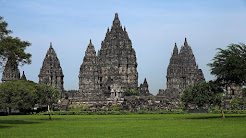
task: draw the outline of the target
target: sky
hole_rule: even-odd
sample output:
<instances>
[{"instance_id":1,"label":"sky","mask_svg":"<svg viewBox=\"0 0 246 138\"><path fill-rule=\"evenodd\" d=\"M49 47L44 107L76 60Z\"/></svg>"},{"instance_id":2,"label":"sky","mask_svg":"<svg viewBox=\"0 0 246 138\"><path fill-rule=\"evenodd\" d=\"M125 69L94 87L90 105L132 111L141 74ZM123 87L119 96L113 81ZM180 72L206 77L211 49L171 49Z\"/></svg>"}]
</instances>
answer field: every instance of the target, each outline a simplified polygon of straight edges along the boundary
<instances>
[{"instance_id":1,"label":"sky","mask_svg":"<svg viewBox=\"0 0 246 138\"><path fill-rule=\"evenodd\" d=\"M118 13L122 26L125 26L132 43L132 45L136 52L138 66L139 84L146 78L149 85L149 89L152 94L157 94L159 89L166 89L166 77L167 69L175 41L179 49L183 45L185 37L192 48L198 65L203 71L206 81L214 79L207 64L212 62L212 58L216 55L216 48L220 48L225 49L230 43L246 43L246 0L162 0L103 0L40 0L0 0L0 14L9 25L8 29L13 30L11 36L18 37L24 41L29 41L32 45L25 50L32 54L32 64L19 67L21 74L23 69L28 80L38 82L38 75L51 41L60 61L64 76L64 86L65 90L71 90L78 89L78 77L80 65L82 64L83 58L90 39L91 39L97 52L100 49L101 43L104 39L108 27L111 27L115 13ZM2 76L2 69L0 73L0 79Z\"/></svg>"}]
</instances>

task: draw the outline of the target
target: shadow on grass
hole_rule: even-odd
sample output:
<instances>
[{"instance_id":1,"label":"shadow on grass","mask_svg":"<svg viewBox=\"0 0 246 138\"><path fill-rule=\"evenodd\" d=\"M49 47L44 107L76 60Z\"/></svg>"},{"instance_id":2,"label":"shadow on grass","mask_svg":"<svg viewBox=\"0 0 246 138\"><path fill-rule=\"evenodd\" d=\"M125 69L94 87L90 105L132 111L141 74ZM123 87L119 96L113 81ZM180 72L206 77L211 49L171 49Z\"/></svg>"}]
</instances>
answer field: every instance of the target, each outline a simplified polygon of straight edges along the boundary
<instances>
[{"instance_id":1,"label":"shadow on grass","mask_svg":"<svg viewBox=\"0 0 246 138\"><path fill-rule=\"evenodd\" d=\"M200 117L186 118L187 119L213 119L222 118L222 116L202 116L204 117ZM225 118L245 118L246 116L246 115L242 115L238 116L240 115L235 116L225 115Z\"/></svg>"},{"instance_id":2,"label":"shadow on grass","mask_svg":"<svg viewBox=\"0 0 246 138\"><path fill-rule=\"evenodd\" d=\"M0 124L0 129L7 129L11 127L12 126L1 126Z\"/></svg>"},{"instance_id":3,"label":"shadow on grass","mask_svg":"<svg viewBox=\"0 0 246 138\"><path fill-rule=\"evenodd\" d=\"M20 120L0 120L0 125L1 123L0 129L7 129L11 127L14 127L15 125L22 124L32 124L43 123L41 122L28 121ZM9 126L4 126L6 125L11 125Z\"/></svg>"},{"instance_id":4,"label":"shadow on grass","mask_svg":"<svg viewBox=\"0 0 246 138\"><path fill-rule=\"evenodd\" d=\"M40 122L28 121L20 120L0 120L0 124L33 124L42 123Z\"/></svg>"}]
</instances>

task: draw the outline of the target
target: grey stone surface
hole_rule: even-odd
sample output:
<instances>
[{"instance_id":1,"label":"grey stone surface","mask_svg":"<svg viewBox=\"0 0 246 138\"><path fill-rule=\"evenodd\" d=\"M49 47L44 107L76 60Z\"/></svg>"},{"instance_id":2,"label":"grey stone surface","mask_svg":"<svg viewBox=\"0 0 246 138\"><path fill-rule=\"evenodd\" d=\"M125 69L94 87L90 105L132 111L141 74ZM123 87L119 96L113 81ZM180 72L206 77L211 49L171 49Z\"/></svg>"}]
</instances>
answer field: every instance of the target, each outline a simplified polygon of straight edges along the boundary
<instances>
[{"instance_id":1,"label":"grey stone surface","mask_svg":"<svg viewBox=\"0 0 246 138\"><path fill-rule=\"evenodd\" d=\"M165 90L160 90L158 94L159 95L166 95L169 97L176 97L178 98L181 93L190 86L195 85L193 84L199 83L205 81L205 79L202 70L198 68L198 65L196 64L195 57L193 54L191 47L189 46L187 41L185 37L185 41L183 46L181 48L179 53L178 50L176 43L175 44L172 55L170 59L170 62L167 69L167 77L166 75L167 81L167 89Z\"/></svg>"},{"instance_id":2,"label":"grey stone surface","mask_svg":"<svg viewBox=\"0 0 246 138\"><path fill-rule=\"evenodd\" d=\"M140 96L150 96L151 95L149 91L148 86L149 86L147 82L147 80L145 77L143 84L140 84L139 90L140 92Z\"/></svg>"},{"instance_id":3,"label":"grey stone surface","mask_svg":"<svg viewBox=\"0 0 246 138\"><path fill-rule=\"evenodd\" d=\"M98 96L102 94L99 86L99 73L98 69L99 69L98 63L98 59L94 46L90 39L90 42L85 53L85 54L82 65L81 64L79 75L79 93L81 93L77 96L89 96L91 95Z\"/></svg>"},{"instance_id":4,"label":"grey stone surface","mask_svg":"<svg viewBox=\"0 0 246 138\"><path fill-rule=\"evenodd\" d=\"M132 43L129 37L125 28L123 29L120 23L117 12L113 21L111 29L108 28L104 41L102 41L100 49L97 56L93 45L90 43L87 48L83 62L80 69L79 78L79 90L83 95L87 95L93 93L100 93L102 90L103 95L110 98L111 91L114 87L114 91L122 91L130 89L137 89L138 85L138 76L137 67L136 54L134 48L132 48Z\"/></svg>"},{"instance_id":5,"label":"grey stone surface","mask_svg":"<svg viewBox=\"0 0 246 138\"><path fill-rule=\"evenodd\" d=\"M44 59L43 64L40 70L39 76L39 83L44 84L50 85L55 87L59 89L63 95L64 88L63 85L63 77L64 77L60 63L55 51L52 46L52 43L50 43L50 48L48 50Z\"/></svg>"},{"instance_id":6,"label":"grey stone surface","mask_svg":"<svg viewBox=\"0 0 246 138\"><path fill-rule=\"evenodd\" d=\"M20 78L20 71L19 71L17 62L14 60L7 60L2 76L2 82L15 80L19 80Z\"/></svg>"}]
</instances>

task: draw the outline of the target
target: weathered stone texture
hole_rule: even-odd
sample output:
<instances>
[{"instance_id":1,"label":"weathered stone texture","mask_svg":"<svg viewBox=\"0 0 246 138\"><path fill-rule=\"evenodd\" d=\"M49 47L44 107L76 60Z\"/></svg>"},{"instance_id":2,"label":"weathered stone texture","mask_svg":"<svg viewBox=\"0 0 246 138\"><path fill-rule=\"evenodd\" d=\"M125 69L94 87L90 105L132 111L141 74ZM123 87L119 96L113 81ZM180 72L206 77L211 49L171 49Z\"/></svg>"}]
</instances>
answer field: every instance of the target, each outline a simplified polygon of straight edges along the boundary
<instances>
[{"instance_id":1,"label":"weathered stone texture","mask_svg":"<svg viewBox=\"0 0 246 138\"><path fill-rule=\"evenodd\" d=\"M137 67L136 54L134 48L132 48L132 43L125 28L123 29L120 23L117 12L115 16L111 30L108 29L104 40L101 44L101 48L98 54L99 60L100 74L99 72L100 86L101 88L105 94L106 95L110 95L111 86L115 84L119 85L121 87L117 89L121 89L123 90L132 89L137 89L138 85L138 76Z\"/></svg>"},{"instance_id":2,"label":"weathered stone texture","mask_svg":"<svg viewBox=\"0 0 246 138\"><path fill-rule=\"evenodd\" d=\"M170 62L167 69L167 77L166 75L167 81L167 89L165 90L160 90L158 94L159 95L168 95L172 97L180 97L178 96L171 96L172 94L177 95L181 94L185 89L197 83L205 81L205 79L202 70L198 68L198 64L197 66L191 47L188 44L186 38L184 44L181 48L180 52L178 52L178 49L176 43L175 44L172 55L170 59Z\"/></svg>"},{"instance_id":3,"label":"weathered stone texture","mask_svg":"<svg viewBox=\"0 0 246 138\"><path fill-rule=\"evenodd\" d=\"M123 29L120 23L117 12L116 14L111 29L108 28L104 41L103 40L101 44L101 48L98 52L98 56L97 56L93 45L89 44L88 48L87 48L85 57L80 69L79 80L80 78L79 85L79 91L83 93L89 93L92 91L96 92L100 90L106 97L110 97L111 92L112 90L117 91L122 91L130 89L137 89L138 85L138 77L136 55L135 51L132 47L132 44L129 38L125 28Z\"/></svg>"},{"instance_id":4,"label":"weathered stone texture","mask_svg":"<svg viewBox=\"0 0 246 138\"><path fill-rule=\"evenodd\" d=\"M200 82L205 81L205 79L203 75L202 70L198 68L198 64L197 66L191 47L188 44L186 38L183 46L182 46L180 51L179 53L177 52L178 50L176 45L175 44L174 51L174 52L171 58L170 63L168 67L167 76L167 88L175 88L181 91L179 92L182 93L182 91L190 86Z\"/></svg>"},{"instance_id":5,"label":"weathered stone texture","mask_svg":"<svg viewBox=\"0 0 246 138\"><path fill-rule=\"evenodd\" d=\"M79 75L79 91L81 94L81 96L98 95L100 95L101 92L99 83L98 64L98 59L94 46L91 42L91 39L90 42L85 53L85 54L82 65L81 64Z\"/></svg>"},{"instance_id":6,"label":"weathered stone texture","mask_svg":"<svg viewBox=\"0 0 246 138\"><path fill-rule=\"evenodd\" d=\"M63 83L63 79L64 75L63 76L62 68L61 68L59 60L55 52L55 51L52 46L52 43L51 43L49 48L44 59L43 64L40 70L39 77L39 83L45 84L53 86L57 88L62 92L64 91Z\"/></svg>"},{"instance_id":7,"label":"weathered stone texture","mask_svg":"<svg viewBox=\"0 0 246 138\"><path fill-rule=\"evenodd\" d=\"M140 84L139 90L140 92L140 96L150 96L151 95L148 88L149 85L148 84L146 79L145 77L143 84Z\"/></svg>"},{"instance_id":8,"label":"weathered stone texture","mask_svg":"<svg viewBox=\"0 0 246 138\"><path fill-rule=\"evenodd\" d=\"M6 63L2 76L2 82L15 80L19 80L20 78L20 71L19 71L17 62L14 60L8 60Z\"/></svg>"}]
</instances>

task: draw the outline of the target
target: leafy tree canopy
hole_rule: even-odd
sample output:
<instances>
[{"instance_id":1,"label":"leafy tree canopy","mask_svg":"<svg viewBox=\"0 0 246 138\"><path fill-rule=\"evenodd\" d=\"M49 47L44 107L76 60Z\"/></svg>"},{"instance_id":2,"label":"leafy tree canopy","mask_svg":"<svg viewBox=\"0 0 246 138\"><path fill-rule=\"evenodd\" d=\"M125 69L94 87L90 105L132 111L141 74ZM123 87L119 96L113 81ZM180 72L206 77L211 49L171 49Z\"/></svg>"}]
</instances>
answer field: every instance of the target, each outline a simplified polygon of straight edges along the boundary
<instances>
[{"instance_id":1,"label":"leafy tree canopy","mask_svg":"<svg viewBox=\"0 0 246 138\"><path fill-rule=\"evenodd\" d=\"M11 109L17 109L21 110L30 109L35 105L36 93L37 91L35 86L37 84L31 81L17 80L13 80L15 81L8 81L0 84L0 108L11 111Z\"/></svg>"},{"instance_id":2,"label":"leafy tree canopy","mask_svg":"<svg viewBox=\"0 0 246 138\"><path fill-rule=\"evenodd\" d=\"M58 89L49 85L43 84L39 84L39 86L38 84L36 88L37 90L37 98L38 96L37 103L40 104L44 105L56 103L59 99L60 97L60 93Z\"/></svg>"},{"instance_id":3,"label":"leafy tree canopy","mask_svg":"<svg viewBox=\"0 0 246 138\"><path fill-rule=\"evenodd\" d=\"M225 49L218 48L217 50L219 50L215 57L213 58L213 62L208 64L211 68L211 74L215 75L217 79L216 81L220 83L221 85L226 87L227 86L233 84L241 85L242 86L246 84L246 45L242 43L238 44L231 44Z\"/></svg>"},{"instance_id":4,"label":"leafy tree canopy","mask_svg":"<svg viewBox=\"0 0 246 138\"><path fill-rule=\"evenodd\" d=\"M12 33L12 31L7 29L8 23L4 21L3 22L3 17L0 16L0 66L2 66L4 61L8 60L7 59L16 61L18 64L22 65L26 64L30 64L31 62L30 57L31 59L31 54L25 52L26 47L30 46L31 44L27 41L21 41L18 37L14 37L16 38L9 36L10 33Z\"/></svg>"},{"instance_id":5,"label":"leafy tree canopy","mask_svg":"<svg viewBox=\"0 0 246 138\"><path fill-rule=\"evenodd\" d=\"M211 81L209 82L202 82L198 84L196 84L188 89L184 90L183 94L181 95L181 99L184 104L193 104L199 106L197 107L202 107L206 105L219 105L221 104L223 89L219 86L213 82Z\"/></svg>"},{"instance_id":6,"label":"leafy tree canopy","mask_svg":"<svg viewBox=\"0 0 246 138\"><path fill-rule=\"evenodd\" d=\"M184 90L183 94L181 96L181 100L186 106L189 104L197 105L198 107L202 107L206 105L210 106L209 107L217 105L219 106L222 114L223 119L225 117L224 114L222 106L222 94L224 93L223 89L216 83L211 81L209 82L202 82L198 84L196 84L188 89Z\"/></svg>"}]
</instances>

